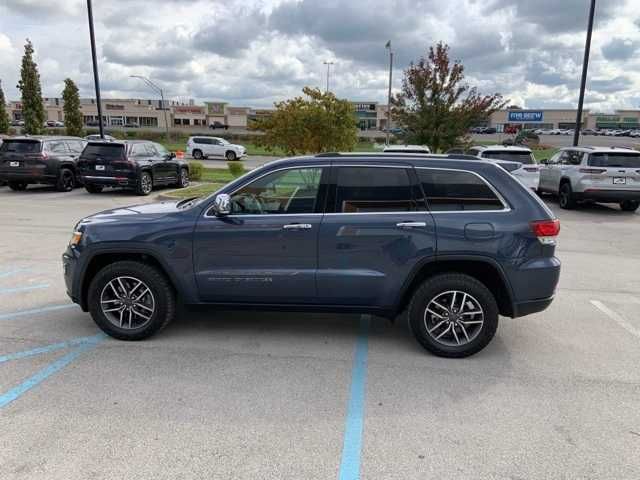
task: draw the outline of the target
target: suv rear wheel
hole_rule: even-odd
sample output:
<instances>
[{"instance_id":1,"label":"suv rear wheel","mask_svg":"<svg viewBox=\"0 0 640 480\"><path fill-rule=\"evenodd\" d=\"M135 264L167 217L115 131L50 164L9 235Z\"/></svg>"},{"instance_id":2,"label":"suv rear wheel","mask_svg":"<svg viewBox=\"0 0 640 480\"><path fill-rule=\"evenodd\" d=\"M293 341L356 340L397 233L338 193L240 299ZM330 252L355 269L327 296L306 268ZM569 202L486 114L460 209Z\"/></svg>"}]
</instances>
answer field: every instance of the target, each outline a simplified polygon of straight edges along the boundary
<instances>
[{"instance_id":1,"label":"suv rear wheel","mask_svg":"<svg viewBox=\"0 0 640 480\"><path fill-rule=\"evenodd\" d=\"M155 267L136 261L120 261L105 267L97 273L91 282L88 294L89 311L97 325L110 336L123 340L140 340L150 337L166 326L175 317L175 295L171 286L166 277Z\"/></svg>"},{"instance_id":2,"label":"suv rear wheel","mask_svg":"<svg viewBox=\"0 0 640 480\"><path fill-rule=\"evenodd\" d=\"M454 358L467 357L483 349L495 335L498 324L498 308L495 298L485 285L469 275L452 273L437 275L426 280L414 293L408 310L409 324L416 339L425 349L438 356Z\"/></svg>"},{"instance_id":3,"label":"suv rear wheel","mask_svg":"<svg viewBox=\"0 0 640 480\"><path fill-rule=\"evenodd\" d=\"M56 185L57 191L63 192L67 192L72 191L75 187L76 182L74 173L71 169L67 168L62 168L59 173L58 178Z\"/></svg>"},{"instance_id":4,"label":"suv rear wheel","mask_svg":"<svg viewBox=\"0 0 640 480\"><path fill-rule=\"evenodd\" d=\"M140 175L138 181L136 192L139 195L145 196L150 194L153 188L153 180L151 175L149 172L143 171Z\"/></svg>"},{"instance_id":5,"label":"suv rear wheel","mask_svg":"<svg viewBox=\"0 0 640 480\"><path fill-rule=\"evenodd\" d=\"M572 189L570 183L566 182L561 184L559 194L559 206L564 209L572 209L576 207L576 202L572 192Z\"/></svg>"},{"instance_id":6,"label":"suv rear wheel","mask_svg":"<svg viewBox=\"0 0 640 480\"><path fill-rule=\"evenodd\" d=\"M623 211L632 212L636 211L639 207L640 205L640 201L627 200L620 203L620 206Z\"/></svg>"},{"instance_id":7,"label":"suv rear wheel","mask_svg":"<svg viewBox=\"0 0 640 480\"><path fill-rule=\"evenodd\" d=\"M8 184L9 188L14 191L23 191L27 189L28 185L29 184L25 182L21 182L9 181Z\"/></svg>"}]
</instances>

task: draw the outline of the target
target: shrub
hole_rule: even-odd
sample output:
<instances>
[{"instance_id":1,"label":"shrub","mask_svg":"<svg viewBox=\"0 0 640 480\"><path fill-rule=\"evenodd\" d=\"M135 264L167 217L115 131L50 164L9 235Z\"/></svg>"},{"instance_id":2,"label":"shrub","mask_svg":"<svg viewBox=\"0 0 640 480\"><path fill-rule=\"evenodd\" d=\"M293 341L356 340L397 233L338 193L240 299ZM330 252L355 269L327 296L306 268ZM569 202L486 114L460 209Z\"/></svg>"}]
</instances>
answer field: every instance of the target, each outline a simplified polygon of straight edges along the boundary
<instances>
[{"instance_id":1,"label":"shrub","mask_svg":"<svg viewBox=\"0 0 640 480\"><path fill-rule=\"evenodd\" d=\"M189 173L190 179L194 181L198 181L202 179L203 172L204 168L204 164L202 162L192 161L189 164Z\"/></svg>"},{"instance_id":2,"label":"shrub","mask_svg":"<svg viewBox=\"0 0 640 480\"><path fill-rule=\"evenodd\" d=\"M244 171L244 166L241 162L235 161L233 162L227 162L228 169L231 174L234 178L237 178L244 174L245 170Z\"/></svg>"}]
</instances>

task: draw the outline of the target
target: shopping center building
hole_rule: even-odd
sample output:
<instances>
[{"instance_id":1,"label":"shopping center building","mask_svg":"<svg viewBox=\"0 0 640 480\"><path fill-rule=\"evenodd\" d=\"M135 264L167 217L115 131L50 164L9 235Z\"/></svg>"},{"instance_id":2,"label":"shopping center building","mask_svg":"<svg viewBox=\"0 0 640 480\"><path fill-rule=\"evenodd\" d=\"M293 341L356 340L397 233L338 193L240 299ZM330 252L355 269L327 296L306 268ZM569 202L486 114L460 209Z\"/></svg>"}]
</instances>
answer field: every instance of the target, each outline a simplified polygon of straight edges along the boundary
<instances>
[{"instance_id":1,"label":"shopping center building","mask_svg":"<svg viewBox=\"0 0 640 480\"><path fill-rule=\"evenodd\" d=\"M576 128L577 110L554 109L538 110L526 110L513 109L497 111L490 116L487 126L496 127L499 132L511 127L530 129L572 129ZM582 116L582 128L597 129L640 129L640 110L617 110L612 113L600 113L584 110Z\"/></svg>"}]
</instances>

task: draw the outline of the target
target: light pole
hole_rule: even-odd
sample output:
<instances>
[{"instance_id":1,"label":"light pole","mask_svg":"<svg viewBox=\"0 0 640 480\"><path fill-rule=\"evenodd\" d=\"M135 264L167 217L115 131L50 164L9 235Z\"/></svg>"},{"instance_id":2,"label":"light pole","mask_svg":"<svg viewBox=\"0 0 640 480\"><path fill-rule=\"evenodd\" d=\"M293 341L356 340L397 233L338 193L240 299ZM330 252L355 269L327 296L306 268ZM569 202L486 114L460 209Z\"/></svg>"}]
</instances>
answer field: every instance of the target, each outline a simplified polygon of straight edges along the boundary
<instances>
[{"instance_id":1,"label":"light pole","mask_svg":"<svg viewBox=\"0 0 640 480\"><path fill-rule=\"evenodd\" d=\"M161 98L161 107L163 111L166 131L167 140L169 140L169 126L167 118L166 107L165 105L163 89L158 86L152 82L149 78L143 76L137 75L132 75L129 77L139 79L143 81L151 88L155 91L159 93Z\"/></svg>"},{"instance_id":2,"label":"light pole","mask_svg":"<svg viewBox=\"0 0 640 480\"><path fill-rule=\"evenodd\" d=\"M325 61L322 63L327 66L326 83L326 91L328 94L329 90L329 85L330 67L335 64L333 63L335 62Z\"/></svg>"},{"instance_id":3,"label":"light pole","mask_svg":"<svg viewBox=\"0 0 640 480\"><path fill-rule=\"evenodd\" d=\"M99 77L96 52L94 28L92 8L92 0L87 0L87 6L89 26L92 57L95 90L98 116L99 132L101 139L104 139L104 132L102 111L100 91Z\"/></svg>"},{"instance_id":4,"label":"light pole","mask_svg":"<svg viewBox=\"0 0 640 480\"><path fill-rule=\"evenodd\" d=\"M574 135L573 146L578 146L582 123L583 108L586 85L587 76L590 53L591 43L595 12L596 0L591 0L587 34L584 56L580 91L576 124Z\"/></svg>"},{"instance_id":5,"label":"light pole","mask_svg":"<svg viewBox=\"0 0 640 480\"><path fill-rule=\"evenodd\" d=\"M391 96L392 80L393 58L393 52L391 46L391 41L389 40L385 46L389 51L389 77L388 92L387 113L386 144L388 147L390 139L391 117Z\"/></svg>"}]
</instances>

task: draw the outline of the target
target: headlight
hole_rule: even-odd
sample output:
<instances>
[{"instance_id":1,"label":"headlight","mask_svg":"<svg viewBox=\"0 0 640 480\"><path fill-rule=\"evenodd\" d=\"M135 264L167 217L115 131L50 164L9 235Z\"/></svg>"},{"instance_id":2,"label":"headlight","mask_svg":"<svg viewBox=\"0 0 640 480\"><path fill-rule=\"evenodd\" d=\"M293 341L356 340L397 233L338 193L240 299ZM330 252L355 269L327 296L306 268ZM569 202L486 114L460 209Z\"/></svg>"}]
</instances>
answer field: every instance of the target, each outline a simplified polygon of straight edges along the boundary
<instances>
[{"instance_id":1,"label":"headlight","mask_svg":"<svg viewBox=\"0 0 640 480\"><path fill-rule=\"evenodd\" d=\"M77 246L80 242L82 238L83 232L79 231L74 231L71 238L69 242L69 247L73 247Z\"/></svg>"}]
</instances>

